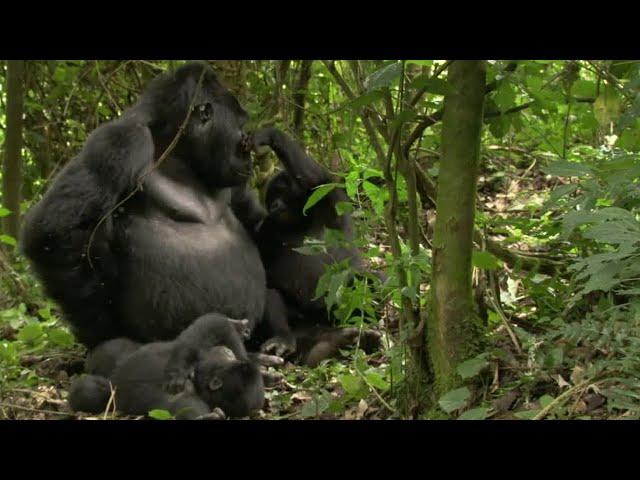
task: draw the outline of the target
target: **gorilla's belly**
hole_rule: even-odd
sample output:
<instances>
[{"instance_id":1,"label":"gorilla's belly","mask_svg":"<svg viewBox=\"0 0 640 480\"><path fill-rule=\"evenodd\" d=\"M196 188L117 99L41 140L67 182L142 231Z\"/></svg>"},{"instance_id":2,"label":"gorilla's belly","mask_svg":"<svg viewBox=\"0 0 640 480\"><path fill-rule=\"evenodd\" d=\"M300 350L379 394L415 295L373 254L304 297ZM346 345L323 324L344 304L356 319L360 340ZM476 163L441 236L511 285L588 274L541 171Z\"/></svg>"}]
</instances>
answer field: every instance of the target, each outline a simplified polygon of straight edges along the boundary
<instances>
[{"instance_id":1,"label":"gorilla's belly","mask_svg":"<svg viewBox=\"0 0 640 480\"><path fill-rule=\"evenodd\" d=\"M173 338L201 314L216 311L233 318L247 318L255 323L263 313L266 288L265 272L257 249L235 217L226 214L213 224L179 223L163 218L130 217L123 247L126 252L120 277L122 279L120 301L122 319L132 335L145 341Z\"/></svg>"}]
</instances>

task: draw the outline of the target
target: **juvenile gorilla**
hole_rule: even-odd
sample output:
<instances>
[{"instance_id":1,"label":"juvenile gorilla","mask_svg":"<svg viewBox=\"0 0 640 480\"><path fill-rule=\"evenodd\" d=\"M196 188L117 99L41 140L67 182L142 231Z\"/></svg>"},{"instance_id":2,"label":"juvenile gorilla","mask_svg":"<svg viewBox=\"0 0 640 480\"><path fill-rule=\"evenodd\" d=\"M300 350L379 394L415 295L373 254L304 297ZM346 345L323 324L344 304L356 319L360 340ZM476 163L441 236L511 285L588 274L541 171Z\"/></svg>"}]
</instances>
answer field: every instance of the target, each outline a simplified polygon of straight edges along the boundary
<instances>
[{"instance_id":1,"label":"juvenile gorilla","mask_svg":"<svg viewBox=\"0 0 640 480\"><path fill-rule=\"evenodd\" d=\"M154 80L135 105L118 118L100 126L89 137L81 152L64 167L39 203L27 214L22 235L22 248L50 296L58 302L78 339L89 347L120 336L143 342L173 339L199 316L214 311L232 318L248 318L251 328L263 315L266 291L265 275L259 252L246 229L261 220L263 210L246 185L251 169L248 139L242 129L248 116L235 99L218 81L208 66L194 62ZM157 161L176 136L193 103L194 107L174 149L161 163Z\"/></svg>"},{"instance_id":2,"label":"juvenile gorilla","mask_svg":"<svg viewBox=\"0 0 640 480\"><path fill-rule=\"evenodd\" d=\"M304 343L297 350L307 364L315 364L323 358L318 352L325 352L325 358L355 339L353 328L342 331L329 328L330 322L323 298L315 299L316 287L327 266L347 259L354 271L365 271L364 263L358 250L348 246L328 246L327 253L304 255L293 250L303 245L305 237L323 238L327 228L340 231L347 243L353 239L353 224L350 214L337 215L336 204L350 200L342 188L334 188L304 215L303 208L315 188L333 181L331 174L307 155L299 145L285 134L275 128L266 128L253 133L252 148L257 149L263 146L271 147L286 169L271 179L266 187L265 204L269 214L256 227L254 234L266 270L268 287L265 328L270 328L273 338L262 345L265 351L273 350L279 355L296 349L296 337ZM373 349L379 342L379 335L375 332L365 330L366 344Z\"/></svg>"},{"instance_id":3,"label":"juvenile gorilla","mask_svg":"<svg viewBox=\"0 0 640 480\"><path fill-rule=\"evenodd\" d=\"M127 414L146 414L153 409L165 409L184 419L192 419L210 416L217 407L230 416L246 416L252 411L260 409L264 401L264 385L261 371L254 360L274 360L265 355L252 359L244 348L243 337L247 336L248 320L232 320L214 313L199 318L173 341L152 343L140 346L126 339L113 339L98 346L90 354L87 360L87 374L75 379L70 389L69 404L74 411L86 411L92 413L104 411L111 394L111 386L115 387L115 405L118 410Z\"/></svg>"}]
</instances>

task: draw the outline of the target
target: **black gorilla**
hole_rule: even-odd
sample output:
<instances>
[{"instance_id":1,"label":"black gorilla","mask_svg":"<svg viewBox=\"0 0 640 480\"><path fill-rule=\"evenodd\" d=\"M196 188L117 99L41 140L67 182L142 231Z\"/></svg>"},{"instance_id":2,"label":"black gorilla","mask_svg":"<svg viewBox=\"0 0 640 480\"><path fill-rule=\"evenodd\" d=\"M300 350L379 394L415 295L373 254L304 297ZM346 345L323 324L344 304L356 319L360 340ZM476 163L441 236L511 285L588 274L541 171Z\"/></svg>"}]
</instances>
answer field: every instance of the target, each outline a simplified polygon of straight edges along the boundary
<instances>
[{"instance_id":1,"label":"black gorilla","mask_svg":"<svg viewBox=\"0 0 640 480\"><path fill-rule=\"evenodd\" d=\"M247 415L252 411L260 409L264 401L264 387L262 375L256 361L274 359L263 355L251 358L244 348L242 338L247 336L248 321L229 319L217 314L209 314L199 318L177 337L174 341L150 343L142 346L125 339L113 339L98 346L90 354L87 360L87 374L74 380L70 388L69 403L73 410L95 413L104 411L111 394L111 385L115 390L115 405L118 410L127 414L146 414L153 409L165 409L184 419L190 419L209 416L217 408L234 417Z\"/></svg>"},{"instance_id":2,"label":"black gorilla","mask_svg":"<svg viewBox=\"0 0 640 480\"><path fill-rule=\"evenodd\" d=\"M256 227L255 236L267 275L268 290L265 327L271 329L272 339L265 342L263 349L267 351L274 350L279 354L296 349L296 338L303 341L304 345L299 345L298 351L305 363L315 364L322 359L318 352L325 352L324 359L354 339L353 329L342 331L326 328L331 322L327 314L324 298L315 299L316 287L328 264L347 260L354 271L365 271L364 263L358 249L348 246L327 246L327 252L310 255L300 254L293 249L303 246L305 237L323 238L327 229L339 230L348 244L353 238L353 224L350 214L337 215L336 204L350 201L342 188L336 188L331 191L304 214L303 209L314 188L333 181L331 174L307 155L299 145L284 133L272 127L256 131L252 138L252 148L257 149L262 146L271 147L286 169L272 178L267 185L265 199L268 215ZM366 330L367 345L379 343L379 334Z\"/></svg>"},{"instance_id":3,"label":"black gorilla","mask_svg":"<svg viewBox=\"0 0 640 480\"><path fill-rule=\"evenodd\" d=\"M247 115L235 99L217 80L213 72L205 64L193 63L155 79L136 104L118 118L99 127L90 135L82 151L61 171L41 201L27 214L22 235L22 248L50 296L58 302L78 339L90 348L110 338L125 337L144 342L173 339L194 320L207 312L217 312L233 318L247 318L252 326L262 317L266 292L265 274L257 248L246 230L262 219L263 209L246 184L251 171L248 139L242 131ZM178 133L193 101L194 108L174 150L161 162L156 162ZM136 187L140 181L142 185L131 198L119 205Z\"/></svg>"}]
</instances>

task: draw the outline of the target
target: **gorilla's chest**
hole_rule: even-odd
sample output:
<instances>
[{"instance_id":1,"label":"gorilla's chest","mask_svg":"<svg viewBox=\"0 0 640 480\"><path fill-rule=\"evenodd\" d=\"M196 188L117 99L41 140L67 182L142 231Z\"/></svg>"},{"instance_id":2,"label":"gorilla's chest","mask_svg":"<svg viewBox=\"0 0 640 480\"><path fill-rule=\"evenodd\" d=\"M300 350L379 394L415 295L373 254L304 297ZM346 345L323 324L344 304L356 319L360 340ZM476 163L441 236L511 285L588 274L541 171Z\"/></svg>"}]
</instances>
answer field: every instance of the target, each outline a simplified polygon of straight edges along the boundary
<instances>
[{"instance_id":1,"label":"gorilla's chest","mask_svg":"<svg viewBox=\"0 0 640 480\"><path fill-rule=\"evenodd\" d=\"M117 247L121 252L120 276L124 310L121 314L126 323L138 329L137 335L145 339L172 338L199 316L215 310L233 318L247 318L256 321L263 313L266 284L265 273L257 248L226 203L213 202L207 209L212 213L204 223L175 221L159 211L138 202L113 224L117 232ZM148 317L147 325L141 327L140 316Z\"/></svg>"}]
</instances>

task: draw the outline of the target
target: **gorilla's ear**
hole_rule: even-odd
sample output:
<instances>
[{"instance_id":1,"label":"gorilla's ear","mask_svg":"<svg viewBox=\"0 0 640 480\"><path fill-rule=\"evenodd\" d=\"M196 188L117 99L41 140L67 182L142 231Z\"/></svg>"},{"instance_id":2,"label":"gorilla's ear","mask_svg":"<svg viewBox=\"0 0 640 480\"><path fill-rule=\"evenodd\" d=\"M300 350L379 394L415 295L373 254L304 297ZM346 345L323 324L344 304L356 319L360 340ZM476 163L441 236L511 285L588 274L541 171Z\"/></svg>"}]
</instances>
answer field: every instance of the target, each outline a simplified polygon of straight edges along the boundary
<instances>
[{"instance_id":1,"label":"gorilla's ear","mask_svg":"<svg viewBox=\"0 0 640 480\"><path fill-rule=\"evenodd\" d=\"M223 386L223 382L222 381L219 377L215 376L208 382L208 387L210 391L214 391L218 390Z\"/></svg>"}]
</instances>

